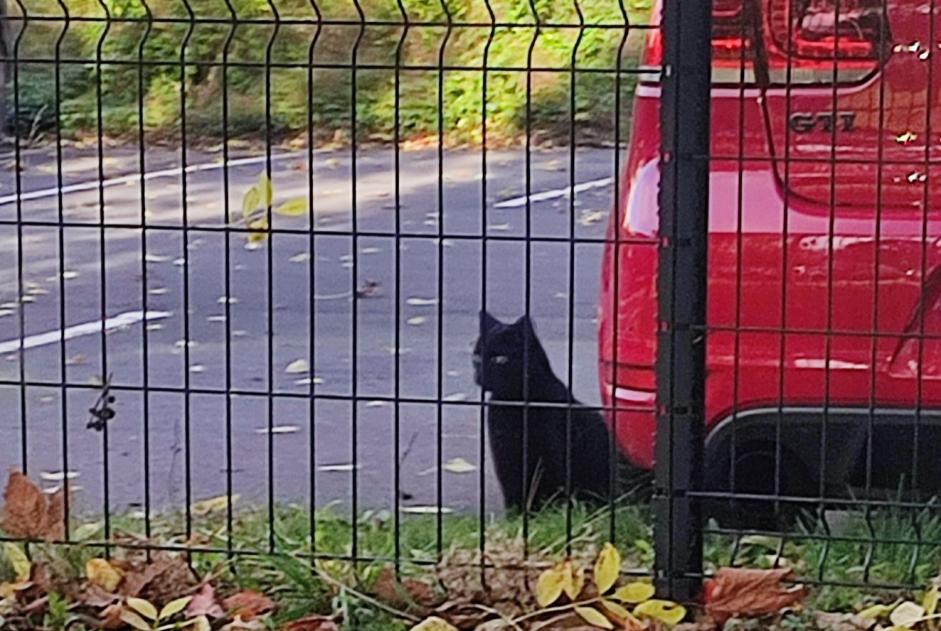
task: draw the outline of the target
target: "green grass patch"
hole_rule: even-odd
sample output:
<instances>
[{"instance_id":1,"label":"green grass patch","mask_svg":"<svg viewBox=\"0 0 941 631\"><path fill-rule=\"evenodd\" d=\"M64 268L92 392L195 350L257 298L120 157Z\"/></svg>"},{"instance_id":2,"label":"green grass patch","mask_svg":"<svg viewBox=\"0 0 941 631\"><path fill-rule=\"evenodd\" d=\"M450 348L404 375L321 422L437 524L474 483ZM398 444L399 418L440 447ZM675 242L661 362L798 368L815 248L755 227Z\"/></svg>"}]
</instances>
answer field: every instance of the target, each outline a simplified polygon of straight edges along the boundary
<instances>
[{"instance_id":1,"label":"green grass patch","mask_svg":"<svg viewBox=\"0 0 941 631\"><path fill-rule=\"evenodd\" d=\"M484 112L490 142L509 141L527 129L538 139L568 138L573 125L578 141L612 140L617 91L625 125L636 75L614 73L615 69L637 68L645 30L598 26L647 23L651 0L629 0L626 20L619 0L581 0L584 29L561 27L580 23L573 4L544 0L534 1L541 25L537 36L529 0L491 0L496 22L504 25L492 30L485 3L460 0L409 0L404 3L409 29L395 0L362 0L361 5L368 25L361 29L354 4L345 0L321 0L317 3L325 23L316 25L309 0L276 0L281 25L275 26L268 0L232 0L239 23L235 28L222 0L190 0L196 19L193 23L179 0L147 0L153 23L140 0L104 0L112 19L108 24L98 0L64 0L72 20L30 20L22 30L13 25L19 61L16 123L23 134L49 132L58 124L67 136L97 131L100 110L102 132L110 136L133 135L141 124L151 138L178 140L183 120L191 136L290 136L311 127L318 138L348 140L355 131L360 140L389 140L397 128L402 138L443 134L449 143L481 142ZM27 15L60 16L62 11L46 0L23 0ZM427 24L446 24L449 15L452 22L475 25L448 29ZM571 67L602 72L571 73ZM529 65L540 70L530 73L523 71ZM484 86L484 64L489 68Z\"/></svg>"}]
</instances>

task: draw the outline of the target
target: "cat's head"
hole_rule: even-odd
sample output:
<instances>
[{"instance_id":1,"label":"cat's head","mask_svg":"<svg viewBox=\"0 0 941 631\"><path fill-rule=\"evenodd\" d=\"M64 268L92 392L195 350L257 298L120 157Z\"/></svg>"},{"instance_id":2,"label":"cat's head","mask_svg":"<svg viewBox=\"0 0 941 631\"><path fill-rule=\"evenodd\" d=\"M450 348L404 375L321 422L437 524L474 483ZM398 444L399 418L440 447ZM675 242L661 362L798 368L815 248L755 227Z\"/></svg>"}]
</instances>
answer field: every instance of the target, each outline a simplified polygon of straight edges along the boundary
<instances>
[{"instance_id":1,"label":"cat's head","mask_svg":"<svg viewBox=\"0 0 941 631\"><path fill-rule=\"evenodd\" d=\"M480 316L480 333L475 345L473 357L475 382L485 390L506 397L522 397L526 368L524 364L528 361L529 375L534 374L534 368L542 364L545 355L536 337L532 322L528 316L523 316L514 322L508 324L500 321L486 311L481 311Z\"/></svg>"}]
</instances>

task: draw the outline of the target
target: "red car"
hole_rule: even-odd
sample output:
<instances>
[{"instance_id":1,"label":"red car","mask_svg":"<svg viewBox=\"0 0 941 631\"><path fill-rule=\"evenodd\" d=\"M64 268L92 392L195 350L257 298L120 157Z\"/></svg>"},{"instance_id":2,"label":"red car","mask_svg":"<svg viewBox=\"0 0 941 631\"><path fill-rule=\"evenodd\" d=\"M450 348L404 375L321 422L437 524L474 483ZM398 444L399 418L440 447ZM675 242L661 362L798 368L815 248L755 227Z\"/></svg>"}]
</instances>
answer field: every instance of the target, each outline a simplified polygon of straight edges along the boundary
<instances>
[{"instance_id":1,"label":"red car","mask_svg":"<svg viewBox=\"0 0 941 631\"><path fill-rule=\"evenodd\" d=\"M707 489L829 497L854 489L905 489L936 495L941 485L941 250L941 1L905 0L714 0L712 109L708 281L705 483ZM621 450L636 467L654 468L656 375L659 89L655 82L640 82L634 99L632 135L618 203L609 227L600 300L600 380L611 428ZM644 65L659 65L660 32L651 30L646 42Z\"/></svg>"}]
</instances>

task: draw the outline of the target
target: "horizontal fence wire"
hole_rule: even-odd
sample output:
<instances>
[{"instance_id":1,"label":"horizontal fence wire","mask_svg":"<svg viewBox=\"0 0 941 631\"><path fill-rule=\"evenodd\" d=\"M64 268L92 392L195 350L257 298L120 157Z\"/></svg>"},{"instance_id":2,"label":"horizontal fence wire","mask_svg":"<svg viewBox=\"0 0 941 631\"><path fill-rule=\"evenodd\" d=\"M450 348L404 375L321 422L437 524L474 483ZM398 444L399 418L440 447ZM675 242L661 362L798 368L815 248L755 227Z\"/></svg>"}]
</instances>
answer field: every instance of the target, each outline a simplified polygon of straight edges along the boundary
<instances>
[{"instance_id":1,"label":"horizontal fence wire","mask_svg":"<svg viewBox=\"0 0 941 631\"><path fill-rule=\"evenodd\" d=\"M0 331L0 464L65 497L62 547L256 559L291 557L369 569L379 565L531 570L614 543L624 552L623 575L655 580L664 595L687 600L721 566L794 567L796 577L846 605L863 590L921 589L941 570L935 453L938 425L935 219L934 79L937 12L914 24L889 1L748 2L697 24L712 49L711 84L693 46L674 48L676 0L659 3L628 0L399 0L0 0L3 139L0 149ZM663 136L664 124L694 102L710 107L709 126L682 118ZM582 434L585 422L607 428L603 438ZM811 3L829 22L800 17ZM845 41L854 58L833 53ZM534 468L552 481L528 480Z\"/></svg>"}]
</instances>

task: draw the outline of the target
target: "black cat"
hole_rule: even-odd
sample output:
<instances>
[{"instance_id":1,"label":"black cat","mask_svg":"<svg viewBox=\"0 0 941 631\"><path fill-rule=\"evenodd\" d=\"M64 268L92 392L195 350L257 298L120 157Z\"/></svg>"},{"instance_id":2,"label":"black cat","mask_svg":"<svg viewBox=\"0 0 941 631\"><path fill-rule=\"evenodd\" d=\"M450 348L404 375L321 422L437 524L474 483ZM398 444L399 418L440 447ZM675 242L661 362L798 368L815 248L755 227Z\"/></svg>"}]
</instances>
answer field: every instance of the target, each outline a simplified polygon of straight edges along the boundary
<instances>
[{"instance_id":1,"label":"black cat","mask_svg":"<svg viewBox=\"0 0 941 631\"><path fill-rule=\"evenodd\" d=\"M539 507L553 499L564 497L568 467L572 495L581 499L598 500L607 497L610 488L612 455L609 432L600 414L584 407L575 399L569 389L553 372L545 351L537 338L531 320L525 316L510 324L502 323L487 312L480 312L480 336L476 343L473 357L476 383L491 394L487 425L496 472L508 511ZM538 403L560 404L554 407L542 406ZM501 401L516 405L500 405Z\"/></svg>"}]
</instances>

